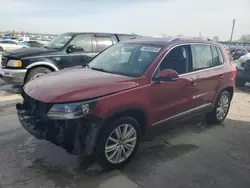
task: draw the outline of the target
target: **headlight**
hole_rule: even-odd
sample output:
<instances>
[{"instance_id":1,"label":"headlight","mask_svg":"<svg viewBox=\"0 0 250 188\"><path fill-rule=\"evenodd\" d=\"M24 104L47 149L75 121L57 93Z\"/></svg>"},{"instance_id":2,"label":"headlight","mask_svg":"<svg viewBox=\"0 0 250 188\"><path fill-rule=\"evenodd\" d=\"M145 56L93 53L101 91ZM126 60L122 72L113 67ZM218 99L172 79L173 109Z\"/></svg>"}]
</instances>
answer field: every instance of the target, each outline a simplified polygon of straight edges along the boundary
<instances>
[{"instance_id":1,"label":"headlight","mask_svg":"<svg viewBox=\"0 0 250 188\"><path fill-rule=\"evenodd\" d=\"M12 67L21 67L22 65L22 61L18 60L9 60L7 64L7 66Z\"/></svg>"},{"instance_id":2,"label":"headlight","mask_svg":"<svg viewBox=\"0 0 250 188\"><path fill-rule=\"evenodd\" d=\"M62 120L65 119L76 119L84 116L88 114L90 111L91 106L94 104L94 101L88 101L86 102L82 102L63 104L56 104L52 106L47 115L49 118L54 119Z\"/></svg>"}]
</instances>

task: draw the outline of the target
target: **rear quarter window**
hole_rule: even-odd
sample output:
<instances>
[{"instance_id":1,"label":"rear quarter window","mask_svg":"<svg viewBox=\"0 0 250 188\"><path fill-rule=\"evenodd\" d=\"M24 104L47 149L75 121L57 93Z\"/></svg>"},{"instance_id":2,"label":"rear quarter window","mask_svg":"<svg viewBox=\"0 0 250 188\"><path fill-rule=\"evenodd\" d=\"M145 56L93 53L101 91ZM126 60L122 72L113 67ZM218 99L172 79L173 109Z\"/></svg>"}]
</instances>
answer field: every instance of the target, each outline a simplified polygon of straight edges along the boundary
<instances>
[{"instance_id":1,"label":"rear quarter window","mask_svg":"<svg viewBox=\"0 0 250 188\"><path fill-rule=\"evenodd\" d=\"M216 47L219 57L219 60L221 65L224 64L224 59L221 49L218 47Z\"/></svg>"}]
</instances>

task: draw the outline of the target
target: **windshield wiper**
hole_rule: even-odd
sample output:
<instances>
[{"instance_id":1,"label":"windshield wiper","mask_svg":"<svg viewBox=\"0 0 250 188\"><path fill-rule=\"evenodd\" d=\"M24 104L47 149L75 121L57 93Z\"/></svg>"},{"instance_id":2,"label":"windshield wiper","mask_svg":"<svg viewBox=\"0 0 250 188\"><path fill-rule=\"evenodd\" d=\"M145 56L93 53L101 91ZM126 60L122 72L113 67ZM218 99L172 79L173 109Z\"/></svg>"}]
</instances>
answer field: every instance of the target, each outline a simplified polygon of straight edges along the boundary
<instances>
[{"instance_id":1,"label":"windshield wiper","mask_svg":"<svg viewBox=\"0 0 250 188\"><path fill-rule=\"evenodd\" d=\"M81 66L86 67L91 69L88 64L87 62L86 64L82 64Z\"/></svg>"},{"instance_id":2,"label":"windshield wiper","mask_svg":"<svg viewBox=\"0 0 250 188\"><path fill-rule=\"evenodd\" d=\"M47 46L45 45L42 47L50 50L51 49Z\"/></svg>"},{"instance_id":3,"label":"windshield wiper","mask_svg":"<svg viewBox=\"0 0 250 188\"><path fill-rule=\"evenodd\" d=\"M103 72L109 72L104 69L100 68L89 67L90 69Z\"/></svg>"}]
</instances>

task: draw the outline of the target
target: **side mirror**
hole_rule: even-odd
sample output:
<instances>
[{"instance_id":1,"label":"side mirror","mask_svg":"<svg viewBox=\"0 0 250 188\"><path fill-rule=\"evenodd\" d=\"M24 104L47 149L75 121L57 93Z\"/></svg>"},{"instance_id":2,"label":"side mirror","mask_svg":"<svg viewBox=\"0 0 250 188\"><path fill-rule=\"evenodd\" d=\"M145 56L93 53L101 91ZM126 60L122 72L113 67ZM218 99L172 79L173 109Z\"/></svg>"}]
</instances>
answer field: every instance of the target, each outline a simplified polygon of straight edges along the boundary
<instances>
[{"instance_id":1,"label":"side mirror","mask_svg":"<svg viewBox=\"0 0 250 188\"><path fill-rule=\"evenodd\" d=\"M74 45L69 45L66 51L68 52L66 53L72 53L76 51L76 46Z\"/></svg>"},{"instance_id":2,"label":"side mirror","mask_svg":"<svg viewBox=\"0 0 250 188\"><path fill-rule=\"evenodd\" d=\"M174 81L178 80L179 76L177 72L174 70L170 69L166 69L161 71L154 77L153 81L159 82L170 81Z\"/></svg>"}]
</instances>

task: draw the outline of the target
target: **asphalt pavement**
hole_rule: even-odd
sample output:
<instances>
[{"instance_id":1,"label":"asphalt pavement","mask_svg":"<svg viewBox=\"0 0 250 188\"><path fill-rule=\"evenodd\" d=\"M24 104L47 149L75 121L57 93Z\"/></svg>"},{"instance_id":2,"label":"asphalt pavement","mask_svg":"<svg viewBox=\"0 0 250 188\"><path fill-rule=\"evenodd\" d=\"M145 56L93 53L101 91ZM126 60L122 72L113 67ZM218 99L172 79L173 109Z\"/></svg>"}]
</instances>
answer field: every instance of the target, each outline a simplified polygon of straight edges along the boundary
<instances>
[{"instance_id":1,"label":"asphalt pavement","mask_svg":"<svg viewBox=\"0 0 250 188\"><path fill-rule=\"evenodd\" d=\"M250 107L250 89L246 88L236 91L229 115L223 124L210 126L196 120L191 121L187 124L180 124L169 127L164 126L155 128L142 144L136 156L125 168L107 173L103 173L100 167L95 163L87 166L88 161L84 161L80 163L78 157L67 154L63 149L45 141L37 140L26 132L20 125L16 117L14 105L19 99L0 102L0 188L45 188L62 188L71 187L82 188L107 187L128 188L132 187L159 188L165 187L172 188L194 188L199 187L206 188L211 187L215 188L219 187L232 188L250 188L250 117L248 111Z\"/></svg>"}]
</instances>

